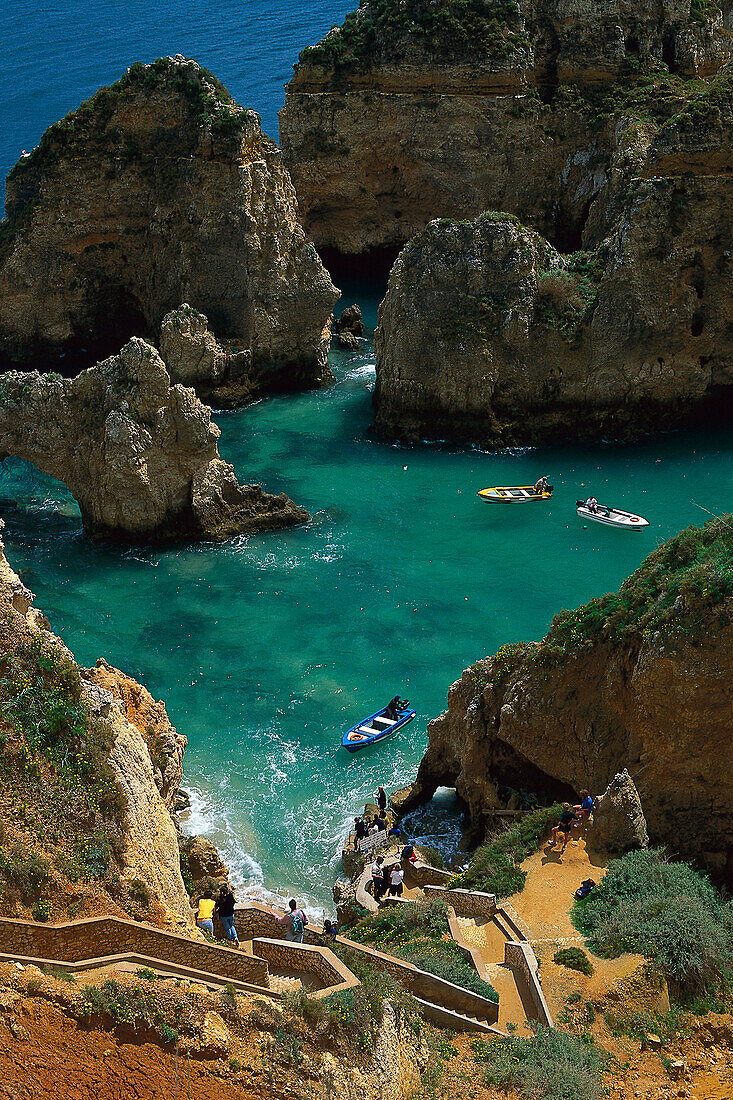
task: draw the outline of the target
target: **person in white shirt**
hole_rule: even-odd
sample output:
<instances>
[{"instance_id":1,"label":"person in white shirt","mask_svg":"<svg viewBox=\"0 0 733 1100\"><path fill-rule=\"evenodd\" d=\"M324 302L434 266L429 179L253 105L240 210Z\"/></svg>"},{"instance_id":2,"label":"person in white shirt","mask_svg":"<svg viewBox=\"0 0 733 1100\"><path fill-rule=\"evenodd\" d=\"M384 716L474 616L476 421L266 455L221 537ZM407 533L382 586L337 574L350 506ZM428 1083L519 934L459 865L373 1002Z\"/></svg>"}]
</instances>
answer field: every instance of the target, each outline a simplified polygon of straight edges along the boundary
<instances>
[{"instance_id":1,"label":"person in white shirt","mask_svg":"<svg viewBox=\"0 0 733 1100\"><path fill-rule=\"evenodd\" d=\"M371 866L372 885L373 887L372 893L375 900L379 900L385 892L387 884L385 880L383 864L384 860L384 856L378 856Z\"/></svg>"},{"instance_id":2,"label":"person in white shirt","mask_svg":"<svg viewBox=\"0 0 733 1100\"><path fill-rule=\"evenodd\" d=\"M389 896L398 896L402 895L403 889L403 885L404 873L400 865L396 863L393 867L390 873L390 881Z\"/></svg>"}]
</instances>

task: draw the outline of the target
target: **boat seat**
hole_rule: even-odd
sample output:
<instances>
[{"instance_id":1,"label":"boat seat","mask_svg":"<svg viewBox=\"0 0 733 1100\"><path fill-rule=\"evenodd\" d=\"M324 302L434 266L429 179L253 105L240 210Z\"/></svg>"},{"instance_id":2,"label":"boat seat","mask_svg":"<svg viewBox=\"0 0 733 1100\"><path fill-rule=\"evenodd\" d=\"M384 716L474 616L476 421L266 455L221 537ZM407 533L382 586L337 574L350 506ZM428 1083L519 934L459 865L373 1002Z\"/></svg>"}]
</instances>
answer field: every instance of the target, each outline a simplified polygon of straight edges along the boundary
<instances>
[{"instance_id":1,"label":"boat seat","mask_svg":"<svg viewBox=\"0 0 733 1100\"><path fill-rule=\"evenodd\" d=\"M374 722L379 722L383 723L387 725L392 725L396 724L396 720L394 720L381 716L379 716L372 720Z\"/></svg>"},{"instance_id":2,"label":"boat seat","mask_svg":"<svg viewBox=\"0 0 733 1100\"><path fill-rule=\"evenodd\" d=\"M371 728L367 726L359 726L359 730L369 735L374 735L382 731L378 729Z\"/></svg>"}]
</instances>

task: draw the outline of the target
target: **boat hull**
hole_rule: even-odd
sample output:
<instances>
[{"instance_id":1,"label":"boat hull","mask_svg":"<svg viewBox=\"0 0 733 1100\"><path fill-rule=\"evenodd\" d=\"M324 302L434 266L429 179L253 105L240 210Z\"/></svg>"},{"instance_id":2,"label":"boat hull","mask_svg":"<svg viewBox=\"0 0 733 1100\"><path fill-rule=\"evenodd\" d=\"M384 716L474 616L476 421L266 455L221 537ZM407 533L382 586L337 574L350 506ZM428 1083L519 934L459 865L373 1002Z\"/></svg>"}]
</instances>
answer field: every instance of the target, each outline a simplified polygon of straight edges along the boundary
<instances>
[{"instance_id":1,"label":"boat hull","mask_svg":"<svg viewBox=\"0 0 733 1100\"><path fill-rule=\"evenodd\" d=\"M577 506L576 511L581 518L621 529L634 530L640 530L649 526L649 521L635 514L626 512L622 510L599 505L597 512L592 512L584 506Z\"/></svg>"},{"instance_id":2,"label":"boat hull","mask_svg":"<svg viewBox=\"0 0 733 1100\"><path fill-rule=\"evenodd\" d=\"M392 736L400 729L407 725L417 715L414 710L400 712L400 716L389 725L385 725L383 729L375 728L375 722L384 714L384 708L369 717L356 724L344 733L341 744L348 752L353 753L381 742ZM366 732L370 729L374 729L374 733Z\"/></svg>"},{"instance_id":3,"label":"boat hull","mask_svg":"<svg viewBox=\"0 0 733 1100\"><path fill-rule=\"evenodd\" d=\"M531 501L549 500L552 495L552 490L536 493L533 486L500 486L480 490L477 495L486 502L507 504L514 503L525 503Z\"/></svg>"}]
</instances>

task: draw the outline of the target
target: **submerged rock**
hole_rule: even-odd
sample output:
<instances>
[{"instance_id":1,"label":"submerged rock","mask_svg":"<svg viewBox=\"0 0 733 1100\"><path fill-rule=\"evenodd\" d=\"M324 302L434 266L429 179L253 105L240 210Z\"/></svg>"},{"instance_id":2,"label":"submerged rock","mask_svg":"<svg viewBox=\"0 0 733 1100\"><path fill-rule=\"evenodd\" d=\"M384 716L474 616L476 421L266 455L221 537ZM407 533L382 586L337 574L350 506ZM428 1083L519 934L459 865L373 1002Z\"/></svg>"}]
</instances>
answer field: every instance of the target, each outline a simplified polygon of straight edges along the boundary
<instances>
[{"instance_id":1,"label":"submerged rock","mask_svg":"<svg viewBox=\"0 0 733 1100\"><path fill-rule=\"evenodd\" d=\"M284 494L272 497L258 485L239 485L232 467L219 458L217 441L221 432L211 420L211 410L197 399L192 390L172 384L157 350L135 337L117 354L74 378L15 372L0 375L0 456L20 457L66 484L79 504L85 530L93 537L137 542L184 538L224 539L239 533L298 524L309 517Z\"/></svg>"},{"instance_id":2,"label":"submerged rock","mask_svg":"<svg viewBox=\"0 0 733 1100\"><path fill-rule=\"evenodd\" d=\"M231 341L232 369L201 374L201 390L208 398L222 385L222 403L240 403L262 392L302 388L330 380L327 358L330 313L339 295L297 220L295 193L276 144L261 132L259 115L236 104L223 86L195 62L176 55L147 65L136 63L116 84L99 90L89 101L47 130L36 150L23 156L7 177L6 220L0 225L0 356L12 365L42 365L51 356L84 349L88 358L107 354L134 333L156 339L163 317L185 300L211 318L219 338ZM199 379L194 369L187 381L197 387Z\"/></svg>"}]
</instances>

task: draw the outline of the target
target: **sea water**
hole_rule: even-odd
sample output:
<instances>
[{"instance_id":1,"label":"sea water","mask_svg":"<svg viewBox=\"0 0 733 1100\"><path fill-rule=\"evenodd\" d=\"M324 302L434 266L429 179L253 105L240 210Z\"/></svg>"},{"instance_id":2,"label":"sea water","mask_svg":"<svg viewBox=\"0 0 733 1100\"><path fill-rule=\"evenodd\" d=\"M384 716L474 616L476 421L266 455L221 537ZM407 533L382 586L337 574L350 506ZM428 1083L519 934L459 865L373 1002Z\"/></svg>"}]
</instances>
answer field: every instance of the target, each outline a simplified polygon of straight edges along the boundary
<instances>
[{"instance_id":1,"label":"sea water","mask_svg":"<svg viewBox=\"0 0 733 1100\"><path fill-rule=\"evenodd\" d=\"M77 507L65 488L15 459L0 465L0 506L9 558L80 663L92 664L100 655L145 683L188 739L184 781L193 798L186 830L204 832L218 845L244 896L299 897L327 911L348 822L382 782L388 790L412 780L426 745L426 722L444 709L448 687L467 665L506 642L541 637L555 612L616 588L654 547L681 528L732 506L733 445L728 434L673 434L632 446L572 446L490 454L437 446L391 447L370 434L375 364L370 341L356 353L332 352L335 385L321 391L265 399L244 410L215 416L222 430L220 449L244 481L261 481L268 490L286 492L313 516L306 527L207 544L155 549L96 545L83 536ZM136 61L182 51L211 68L240 101L258 109L272 134L290 67L302 45L315 41L353 5L332 0L317 7L273 3L166 4L54 3L42 8L12 0L0 12L6 66L0 92L0 163L6 168L37 141L44 127ZM419 717L394 739L352 756L339 748L342 731L398 694L410 697ZM409 829L455 854L460 829L451 794L443 791L433 806L411 817ZM593 492L602 501L640 512L650 520L650 528L632 532L585 524L575 515L575 499ZM550 503L509 506L485 504L475 494L482 486L533 482L542 473L557 486ZM383 286L345 285L342 305L359 300L371 331Z\"/></svg>"},{"instance_id":2,"label":"sea water","mask_svg":"<svg viewBox=\"0 0 733 1100\"><path fill-rule=\"evenodd\" d=\"M100 655L145 683L188 739L184 777L194 803L185 827L212 837L246 893L257 898L295 894L327 907L349 821L382 782L388 790L412 780L426 745L426 722L444 709L448 687L466 666L506 642L542 637L555 612L616 588L656 545L680 529L730 505L733 447L729 436L674 434L632 446L573 446L492 454L434 446L397 447L380 442L369 433L375 358L368 342L356 353L331 353L336 382L325 390L265 399L242 411L216 415L222 431L220 449L244 480L259 480L270 490L286 492L313 516L306 527L232 539L223 545L194 544L162 549L98 546L83 536L77 508L66 489L16 460L0 466L0 513L7 521L7 554L77 659L90 665ZM419 715L410 726L379 746L351 755L339 748L342 731L398 694L409 697ZM575 499L592 492L603 501L637 511L650 520L650 528L629 532L585 523L575 514ZM484 503L475 493L486 485L531 482L544 472L556 486L548 503L505 506ZM433 811L411 821L410 830L456 851L455 818ZM349 288L373 325L377 300L362 287Z\"/></svg>"}]
</instances>

